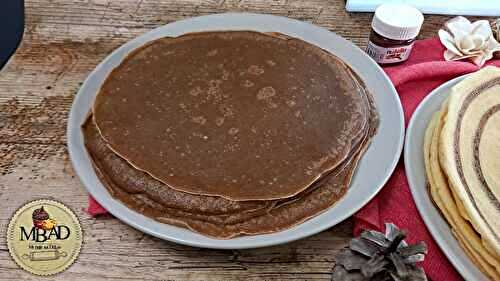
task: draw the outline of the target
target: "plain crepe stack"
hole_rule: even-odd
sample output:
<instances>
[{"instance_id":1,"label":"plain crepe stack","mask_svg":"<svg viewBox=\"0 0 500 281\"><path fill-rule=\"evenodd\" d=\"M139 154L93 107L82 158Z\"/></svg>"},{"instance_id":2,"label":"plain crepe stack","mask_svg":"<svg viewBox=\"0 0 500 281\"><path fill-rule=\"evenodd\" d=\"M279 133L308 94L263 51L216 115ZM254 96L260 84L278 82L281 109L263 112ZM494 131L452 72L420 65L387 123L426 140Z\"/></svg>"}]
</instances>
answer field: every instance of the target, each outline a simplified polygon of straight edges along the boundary
<instances>
[{"instance_id":1,"label":"plain crepe stack","mask_svg":"<svg viewBox=\"0 0 500 281\"><path fill-rule=\"evenodd\" d=\"M357 164L379 125L377 115L370 95L362 82L351 69L335 56L306 42L279 34L240 31L194 33L172 38L157 39L129 54L107 78L96 98L91 115L82 127L88 152L93 161L96 172L113 196L135 210L162 222L185 227L208 236L220 238L275 232L291 227L326 210L342 197L349 185Z\"/></svg>"},{"instance_id":2,"label":"plain crepe stack","mask_svg":"<svg viewBox=\"0 0 500 281\"><path fill-rule=\"evenodd\" d=\"M450 96L431 120L426 133L424 146L424 159L432 198L450 225L463 249L480 269L494 280L500 280L500 152L500 68L486 67L465 79L453 87Z\"/></svg>"}]
</instances>

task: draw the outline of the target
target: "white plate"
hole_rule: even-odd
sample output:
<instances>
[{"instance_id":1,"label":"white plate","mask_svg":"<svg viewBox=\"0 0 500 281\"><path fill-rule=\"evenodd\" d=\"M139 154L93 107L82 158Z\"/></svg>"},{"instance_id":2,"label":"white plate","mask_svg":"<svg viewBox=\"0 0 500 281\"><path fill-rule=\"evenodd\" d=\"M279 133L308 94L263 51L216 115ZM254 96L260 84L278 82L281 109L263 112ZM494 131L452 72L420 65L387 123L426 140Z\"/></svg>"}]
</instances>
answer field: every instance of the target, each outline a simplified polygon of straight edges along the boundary
<instances>
[{"instance_id":1,"label":"white plate","mask_svg":"<svg viewBox=\"0 0 500 281\"><path fill-rule=\"evenodd\" d=\"M427 227L437 243L447 257L457 270L466 280L483 281L489 280L485 275L481 273L464 252L452 233L450 227L439 211L433 203L427 189L427 183L423 155L423 147L425 131L429 122L436 111L440 109L442 103L449 94L452 87L466 77L465 75L446 82L431 92L421 103L414 112L408 127L406 138L404 157L405 169L412 194L417 207Z\"/></svg>"},{"instance_id":2,"label":"white plate","mask_svg":"<svg viewBox=\"0 0 500 281\"><path fill-rule=\"evenodd\" d=\"M390 81L378 65L356 46L328 30L303 22L283 17L254 14L231 13L198 17L172 23L155 29L128 42L113 52L97 66L84 82L75 99L70 113L67 131L69 152L74 169L89 192L100 204L116 217L128 224L142 231L157 237L178 243L199 247L229 249L253 248L279 244L299 239L320 232L346 219L368 202L381 188L392 172L400 156L404 139L404 125L402 109L398 96ZM359 165L349 191L337 204L324 213L290 229L277 233L242 237L226 240L212 239L182 228L156 222L128 208L110 196L106 189L97 178L85 148L80 127L90 109L94 98L104 79L113 68L118 65L127 53L151 40L167 36L176 36L186 33L207 30L239 30L274 31L300 38L327 50L346 61L361 77L373 94L380 114L380 124L379 131Z\"/></svg>"}]
</instances>

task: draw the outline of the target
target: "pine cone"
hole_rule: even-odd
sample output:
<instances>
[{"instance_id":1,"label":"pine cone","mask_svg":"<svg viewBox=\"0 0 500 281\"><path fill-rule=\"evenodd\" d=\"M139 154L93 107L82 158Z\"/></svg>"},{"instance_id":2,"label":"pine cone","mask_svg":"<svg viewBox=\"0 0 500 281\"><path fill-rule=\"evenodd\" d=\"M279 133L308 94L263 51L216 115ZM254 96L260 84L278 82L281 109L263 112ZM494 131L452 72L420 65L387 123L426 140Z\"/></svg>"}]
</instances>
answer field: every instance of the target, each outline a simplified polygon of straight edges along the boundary
<instances>
[{"instance_id":1,"label":"pine cone","mask_svg":"<svg viewBox=\"0 0 500 281\"><path fill-rule=\"evenodd\" d=\"M422 268L416 267L415 263L423 261L428 249L423 241L413 245L408 245L404 240L406 233L400 230L392 223L386 223L386 234L375 231L365 231L358 237L351 240L349 247L342 250L336 257L336 264L333 269L332 280L337 281L388 281L392 280L397 281L427 281L426 276Z\"/></svg>"}]
</instances>

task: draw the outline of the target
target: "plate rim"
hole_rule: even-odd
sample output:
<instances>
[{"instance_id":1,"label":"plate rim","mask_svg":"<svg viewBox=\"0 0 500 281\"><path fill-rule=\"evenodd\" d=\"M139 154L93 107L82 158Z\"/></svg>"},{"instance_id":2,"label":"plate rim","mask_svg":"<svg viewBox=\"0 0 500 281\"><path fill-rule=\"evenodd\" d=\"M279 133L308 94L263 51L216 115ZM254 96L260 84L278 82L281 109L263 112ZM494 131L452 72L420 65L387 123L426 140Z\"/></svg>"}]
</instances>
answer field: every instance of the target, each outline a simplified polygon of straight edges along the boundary
<instances>
[{"instance_id":1,"label":"plate rim","mask_svg":"<svg viewBox=\"0 0 500 281\"><path fill-rule=\"evenodd\" d=\"M490 279L477 268L477 267L459 245L459 249L468 261L464 263L461 259L456 256L456 252L453 247L449 247L449 242L447 242L450 238L459 243L451 232L451 228L448 223L443 217L432 201L426 188L423 193L414 181L416 177L413 167L413 159L410 148L415 140L415 135L417 131L416 127L419 121L419 116L423 110L427 107L436 96L448 94L449 89L473 73L468 73L451 79L440 85L431 91L419 104L412 115L406 131L405 141L404 158L405 173L407 174L408 182L412 196L418 211L426 227L435 241L446 257L463 278L467 280L477 280L478 277L486 281ZM433 209L439 215L436 219L426 212L425 200L430 200ZM445 227L449 234L441 235L436 224L444 224ZM478 271L475 273L471 272L468 268L472 265ZM422 199L419 194L424 194ZM422 137L424 136L425 132L422 132ZM428 183L427 178L424 182ZM438 219L438 222L433 221Z\"/></svg>"},{"instance_id":2,"label":"plate rim","mask_svg":"<svg viewBox=\"0 0 500 281\"><path fill-rule=\"evenodd\" d=\"M114 50L99 63L89 74L84 81L73 101L67 124L67 140L69 155L74 169L87 191L93 196L95 200L121 221L143 232L162 239L185 245L205 248L220 249L236 249L257 248L282 244L290 242L310 236L325 230L341 222L352 215L368 203L381 190L392 174L401 156L404 144L404 137L405 131L403 110L396 89L381 67L374 62L368 55L351 42L324 28L308 23L285 17L265 14L245 13L222 13L190 18L174 22L155 28L128 41ZM128 52L138 47L132 47L143 40L149 41L162 36L167 36L163 30L169 27L174 28L189 23L193 23L232 17L249 21L264 20L269 20L277 22L296 25L300 32L305 32L299 28L308 29L314 29L318 32L328 31L328 35L347 46L378 70L382 76L383 81L391 92L386 94L393 94L396 101L396 109L399 120L395 152L390 163L378 185L374 185L373 191L367 196L358 201L355 206L341 215L337 215L335 219L310 229L304 229L299 233L277 240L272 238L268 240L258 238L274 234L266 234L238 237L226 240L207 238L201 238L204 242L184 239L156 231L130 219L126 216L127 210L140 216L146 220L153 220L128 208L122 203L112 198L110 203L106 198L99 198L91 183L80 166L78 151L78 146L83 143L79 136L80 126L75 123L78 118L76 105L84 98L84 90L89 82L105 64L110 59L127 49L131 48ZM290 228L276 233L281 233L289 231L332 211L333 207L304 222ZM180 27L181 31L169 32L177 35L197 31L196 29L186 30ZM228 26L227 28L207 29L205 30L243 30ZM292 35L324 49L326 48L314 43L297 35ZM226 243L226 241L247 241L242 245L235 245L235 243ZM104 188L106 193L110 196L106 189L99 180L99 188ZM246 27L244 30L258 30ZM154 224L162 224L154 220ZM92 169L91 173L96 174Z\"/></svg>"}]
</instances>

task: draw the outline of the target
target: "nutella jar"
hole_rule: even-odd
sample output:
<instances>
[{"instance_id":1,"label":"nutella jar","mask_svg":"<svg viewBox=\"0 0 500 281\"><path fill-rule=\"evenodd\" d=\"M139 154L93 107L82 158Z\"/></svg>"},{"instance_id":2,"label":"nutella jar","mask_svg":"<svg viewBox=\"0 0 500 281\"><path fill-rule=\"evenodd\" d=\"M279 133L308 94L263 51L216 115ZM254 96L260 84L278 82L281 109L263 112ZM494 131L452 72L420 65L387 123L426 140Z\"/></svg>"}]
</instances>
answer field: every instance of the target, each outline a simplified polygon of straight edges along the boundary
<instances>
[{"instance_id":1,"label":"nutella jar","mask_svg":"<svg viewBox=\"0 0 500 281\"><path fill-rule=\"evenodd\" d=\"M419 32L424 19L422 13L418 10L410 5L393 3L381 4L376 10L371 25L372 28L366 52L379 64L390 64L402 62L408 59L415 40Z\"/></svg>"}]
</instances>

